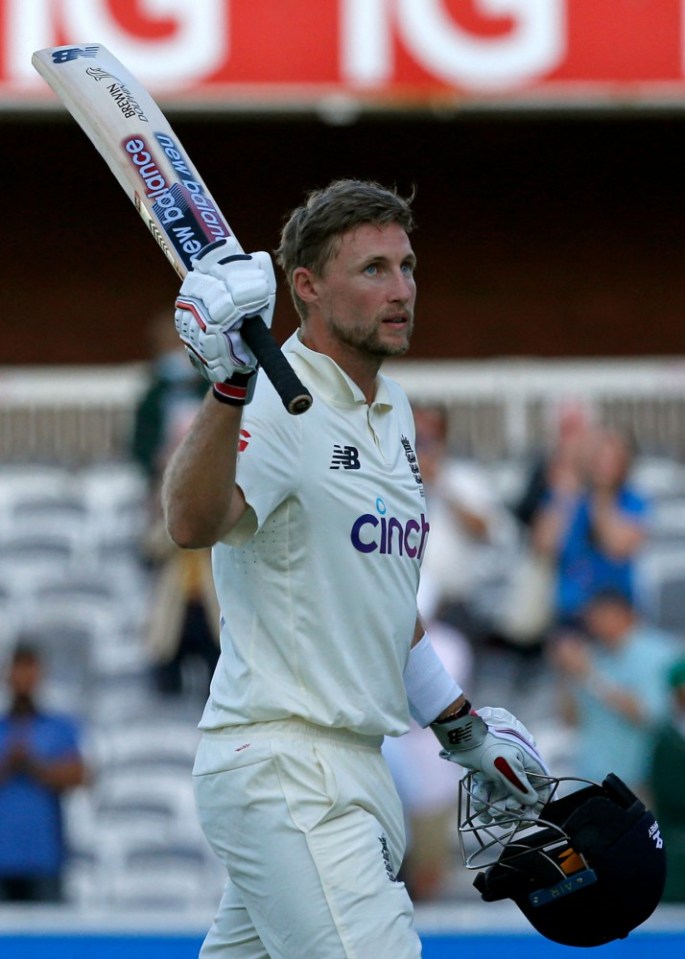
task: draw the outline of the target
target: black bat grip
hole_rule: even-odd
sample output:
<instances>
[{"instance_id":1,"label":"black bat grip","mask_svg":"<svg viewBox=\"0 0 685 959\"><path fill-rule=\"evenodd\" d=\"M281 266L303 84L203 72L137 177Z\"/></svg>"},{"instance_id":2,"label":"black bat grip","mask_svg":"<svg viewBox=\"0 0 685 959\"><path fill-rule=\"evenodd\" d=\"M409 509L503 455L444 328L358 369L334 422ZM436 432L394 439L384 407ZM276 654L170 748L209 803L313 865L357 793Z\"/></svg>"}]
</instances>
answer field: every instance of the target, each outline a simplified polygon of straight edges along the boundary
<instances>
[{"instance_id":1,"label":"black bat grip","mask_svg":"<svg viewBox=\"0 0 685 959\"><path fill-rule=\"evenodd\" d=\"M289 413L296 415L307 411L313 403L312 395L302 383L286 359L266 325L260 316L253 316L243 321L240 331L242 338L254 354L276 390Z\"/></svg>"}]
</instances>

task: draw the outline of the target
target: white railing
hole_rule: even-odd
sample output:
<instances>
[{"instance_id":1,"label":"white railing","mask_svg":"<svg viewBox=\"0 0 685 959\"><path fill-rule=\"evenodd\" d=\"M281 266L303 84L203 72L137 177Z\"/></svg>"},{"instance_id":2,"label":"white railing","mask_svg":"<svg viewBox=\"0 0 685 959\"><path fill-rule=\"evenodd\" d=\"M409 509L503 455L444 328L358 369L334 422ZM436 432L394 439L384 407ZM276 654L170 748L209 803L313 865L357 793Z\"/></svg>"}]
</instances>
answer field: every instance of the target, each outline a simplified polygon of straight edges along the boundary
<instances>
[{"instance_id":1,"label":"white railing","mask_svg":"<svg viewBox=\"0 0 685 959\"><path fill-rule=\"evenodd\" d=\"M144 364L110 366L74 367L0 367L0 460L28 459L53 460L77 464L120 457L125 455L135 404L146 383L146 368Z\"/></svg>"},{"instance_id":2,"label":"white railing","mask_svg":"<svg viewBox=\"0 0 685 959\"><path fill-rule=\"evenodd\" d=\"M400 381L414 402L447 402L450 412L450 435L453 447L467 453L488 457L520 456L545 442L554 414L560 403L574 400L586 404L595 418L630 428L643 450L678 455L685 450L685 357L637 360L602 359L596 360L561 360L505 359L479 362L437 361L407 361L387 365L386 371Z\"/></svg>"},{"instance_id":3,"label":"white railing","mask_svg":"<svg viewBox=\"0 0 685 959\"><path fill-rule=\"evenodd\" d=\"M384 371L400 381L414 402L445 402L449 408L451 446L464 453L491 459L525 454L545 441L551 414L561 401L576 400L586 403L598 417L630 428L644 451L685 456L685 357L637 359L561 360L509 359L485 361L400 361L387 364ZM146 369L144 364L91 367L0 367L0 460L18 459L55 460L77 463L124 456L135 403L145 385Z\"/></svg>"}]
</instances>

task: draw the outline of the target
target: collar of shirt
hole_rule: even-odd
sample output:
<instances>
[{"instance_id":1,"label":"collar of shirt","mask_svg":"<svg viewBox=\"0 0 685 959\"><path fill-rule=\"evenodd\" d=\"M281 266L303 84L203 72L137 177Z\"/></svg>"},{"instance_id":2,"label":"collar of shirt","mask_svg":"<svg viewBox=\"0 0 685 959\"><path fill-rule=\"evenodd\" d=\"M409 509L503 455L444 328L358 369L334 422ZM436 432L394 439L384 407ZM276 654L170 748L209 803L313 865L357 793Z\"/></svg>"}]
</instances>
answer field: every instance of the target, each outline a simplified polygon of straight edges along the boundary
<instances>
[{"instance_id":1,"label":"collar of shirt","mask_svg":"<svg viewBox=\"0 0 685 959\"><path fill-rule=\"evenodd\" d=\"M313 389L328 403L351 408L368 405L361 389L342 369L332 358L327 355L310 349L301 342L298 330L287 339L282 348L284 353L296 356L306 369L306 381L308 386ZM376 392L371 408L378 412L385 412L394 408L385 378L379 374L376 378Z\"/></svg>"}]
</instances>

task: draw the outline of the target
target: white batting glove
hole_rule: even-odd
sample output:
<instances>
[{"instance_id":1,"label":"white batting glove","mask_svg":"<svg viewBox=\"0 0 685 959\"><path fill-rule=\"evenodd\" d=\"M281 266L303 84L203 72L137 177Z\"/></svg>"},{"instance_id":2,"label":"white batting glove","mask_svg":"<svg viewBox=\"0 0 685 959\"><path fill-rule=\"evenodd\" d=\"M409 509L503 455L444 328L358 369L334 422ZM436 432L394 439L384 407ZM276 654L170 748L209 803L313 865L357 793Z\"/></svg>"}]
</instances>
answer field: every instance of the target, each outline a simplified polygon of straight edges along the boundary
<instances>
[{"instance_id":1,"label":"white batting glove","mask_svg":"<svg viewBox=\"0 0 685 959\"><path fill-rule=\"evenodd\" d=\"M503 708L483 707L455 719L434 722L431 726L442 746L440 756L473 771L473 792L476 799L475 808L483 821L508 816L527 807L533 812L539 812L549 795L548 771L538 752L534 738L527 728L509 712Z\"/></svg>"},{"instance_id":2,"label":"white batting glove","mask_svg":"<svg viewBox=\"0 0 685 959\"><path fill-rule=\"evenodd\" d=\"M259 315L267 326L271 326L275 302L276 281L270 256L265 252L243 254L233 236L208 245L193 261L193 268L184 279L176 303L175 320L176 328L193 365L212 384L215 396L224 402L240 405L250 402L254 390L258 361L241 336L240 331L245 318Z\"/></svg>"}]
</instances>

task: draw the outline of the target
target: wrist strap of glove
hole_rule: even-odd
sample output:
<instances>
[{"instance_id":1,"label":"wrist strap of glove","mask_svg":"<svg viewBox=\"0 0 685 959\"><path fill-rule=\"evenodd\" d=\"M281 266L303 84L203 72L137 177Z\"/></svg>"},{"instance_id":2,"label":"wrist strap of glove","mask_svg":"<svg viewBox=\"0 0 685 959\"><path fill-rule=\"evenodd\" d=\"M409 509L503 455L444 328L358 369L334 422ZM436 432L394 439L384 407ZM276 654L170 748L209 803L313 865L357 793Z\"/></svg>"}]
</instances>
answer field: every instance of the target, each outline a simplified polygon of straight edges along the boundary
<instances>
[{"instance_id":1,"label":"wrist strap of glove","mask_svg":"<svg viewBox=\"0 0 685 959\"><path fill-rule=\"evenodd\" d=\"M450 752L471 749L483 743L488 731L488 727L484 719L471 710L471 703L467 701L458 712L441 720L434 721L430 726L444 750Z\"/></svg>"},{"instance_id":2,"label":"wrist strap of glove","mask_svg":"<svg viewBox=\"0 0 685 959\"><path fill-rule=\"evenodd\" d=\"M434 724L442 725L468 715L472 712L472 705L470 701L464 697L464 701L460 707L443 718L438 718L433 721Z\"/></svg>"},{"instance_id":3,"label":"wrist strap of glove","mask_svg":"<svg viewBox=\"0 0 685 959\"><path fill-rule=\"evenodd\" d=\"M220 402L228 405L241 406L245 405L251 401L254 390L254 383L256 371L251 371L248 373L235 373L229 380L222 383L214 383L212 389L214 398Z\"/></svg>"}]
</instances>

